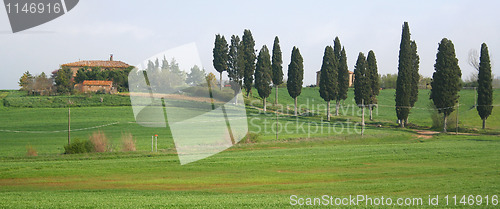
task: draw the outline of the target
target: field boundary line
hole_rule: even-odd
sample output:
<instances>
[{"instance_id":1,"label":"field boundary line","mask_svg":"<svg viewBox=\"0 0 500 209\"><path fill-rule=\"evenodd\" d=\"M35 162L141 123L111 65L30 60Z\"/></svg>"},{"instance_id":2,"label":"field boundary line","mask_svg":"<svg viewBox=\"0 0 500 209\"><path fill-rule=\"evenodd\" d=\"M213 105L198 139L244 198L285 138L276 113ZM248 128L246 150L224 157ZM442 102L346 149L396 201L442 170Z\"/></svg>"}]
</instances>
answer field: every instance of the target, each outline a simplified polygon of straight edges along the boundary
<instances>
[{"instance_id":1,"label":"field boundary line","mask_svg":"<svg viewBox=\"0 0 500 209\"><path fill-rule=\"evenodd\" d=\"M0 132L20 133L55 133L66 132L69 130L65 130L47 131L28 131L10 130L0 129ZM97 126L90 127L77 129L72 129L69 131L80 131L93 129L110 126L113 125L119 124L121 122L115 122L111 123Z\"/></svg>"}]
</instances>

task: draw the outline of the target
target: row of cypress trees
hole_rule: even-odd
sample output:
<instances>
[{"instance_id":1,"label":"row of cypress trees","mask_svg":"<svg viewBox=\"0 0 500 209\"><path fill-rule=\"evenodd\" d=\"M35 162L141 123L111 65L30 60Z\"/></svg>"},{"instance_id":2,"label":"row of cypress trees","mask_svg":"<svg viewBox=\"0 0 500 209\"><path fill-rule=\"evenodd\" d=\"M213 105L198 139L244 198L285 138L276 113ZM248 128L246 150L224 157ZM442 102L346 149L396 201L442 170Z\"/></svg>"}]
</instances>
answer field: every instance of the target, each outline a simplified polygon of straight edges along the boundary
<instances>
[{"instance_id":1,"label":"row of cypress trees","mask_svg":"<svg viewBox=\"0 0 500 209\"><path fill-rule=\"evenodd\" d=\"M266 108L266 98L271 94L271 83L276 87L283 83L282 56L278 36L275 37L271 56L268 48L265 44L256 56L255 44L250 30L245 29L241 42L238 36L232 35L229 47L224 37L217 33L215 41L213 65L220 75L222 81L222 72L227 71L236 95L243 85L248 97L252 89L255 73L255 86L263 102L264 112ZM451 40L443 38L439 44L433 77L431 84L432 87L430 97L438 111L443 114L444 124L443 131L446 132L446 124L447 118L455 109L459 97L461 73L455 53L454 46ZM418 100L419 64L419 58L416 41L412 40L408 23L404 22L402 32L399 54L398 74L395 98L396 106L396 115L402 128L408 123L409 114L412 108ZM346 100L349 83L349 74L345 50L337 36L334 41L334 46L326 46L320 72L319 91L320 95L327 103L327 119L330 120L330 101L336 100L336 115L338 115L340 101ZM370 50L367 57L360 51L354 70L354 91L356 104L362 108L368 107L370 111L370 119L373 119L372 110L376 107L379 90L377 63L374 52ZM484 129L486 120L492 111L492 87L491 68L487 46L484 42L481 47L481 52L478 82L477 110L483 122ZM293 46L288 72L287 89L295 104L294 115L297 115L297 98L301 93L304 72L303 59L298 48ZM276 89L275 102L278 103L278 93Z\"/></svg>"},{"instance_id":2,"label":"row of cypress trees","mask_svg":"<svg viewBox=\"0 0 500 209\"><path fill-rule=\"evenodd\" d=\"M250 30L245 29L241 42L239 36L235 35L231 36L231 45L228 45L223 35L217 34L215 40L213 52L213 66L220 74L220 82L222 79L222 72L227 71L233 89L237 95L242 86L245 90L248 97L251 92L252 87L254 84L254 75L255 77L255 86L258 91L260 97L263 98L263 108L265 112L267 108L266 98L271 94L271 83L276 87L283 83L282 58L282 54L277 35L274 40L273 48L271 57L268 47L264 45L256 56L255 52L255 42ZM292 57L291 62L288 67L288 75L287 88L290 96L295 99L295 115L297 115L297 97L300 95L303 82L303 60L298 48L294 47L292 51ZM276 89L275 101L276 105L278 101L278 92ZM222 82L219 87L222 91Z\"/></svg>"},{"instance_id":3,"label":"row of cypress trees","mask_svg":"<svg viewBox=\"0 0 500 209\"><path fill-rule=\"evenodd\" d=\"M443 113L443 132L447 132L447 118L455 110L459 98L458 94L461 88L461 72L455 52L454 45L450 39L443 38L439 44L436 56L435 71L432 78L430 98L437 109L439 113ZM407 22L404 21L400 46L397 85L395 98L396 104L396 113L401 126L404 127L408 122L408 117L411 109L418 99L419 65L419 59L416 42L411 40L409 27ZM483 130L485 127L485 122L492 111L492 97L493 93L492 86L491 67L487 45L484 42L481 46L481 53L478 80L478 87L477 110L479 115L483 121Z\"/></svg>"}]
</instances>

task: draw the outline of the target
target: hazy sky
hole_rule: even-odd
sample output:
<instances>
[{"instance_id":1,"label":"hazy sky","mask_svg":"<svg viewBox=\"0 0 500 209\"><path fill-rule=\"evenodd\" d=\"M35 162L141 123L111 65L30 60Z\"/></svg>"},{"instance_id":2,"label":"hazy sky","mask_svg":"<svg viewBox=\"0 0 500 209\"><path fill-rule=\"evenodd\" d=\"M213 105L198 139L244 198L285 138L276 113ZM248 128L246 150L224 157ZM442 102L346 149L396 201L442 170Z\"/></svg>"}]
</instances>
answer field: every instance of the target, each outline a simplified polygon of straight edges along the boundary
<instances>
[{"instance_id":1,"label":"hazy sky","mask_svg":"<svg viewBox=\"0 0 500 209\"><path fill-rule=\"evenodd\" d=\"M82 60L106 60L112 52L115 59L134 65L159 52L192 42L196 43L203 64L207 71L215 72L212 65L212 51L215 34L219 33L226 36L228 40L232 34L242 35L244 29L251 29L258 50L265 44L271 49L275 35L279 36L284 60L284 73L286 77L292 46L298 46L304 58L305 73L304 85L315 83L315 73L320 67L325 46L333 44L333 39L338 36L347 53L349 70L353 70L359 52L374 50L378 63L379 74L397 73L398 55L402 23L408 20L413 40L416 40L420 57L420 73L431 77L439 40L445 37L453 41L463 76L468 77L473 70L467 63L469 49L479 49L482 42L486 42L489 47L494 73L499 75L495 63L500 57L500 1L375 1L270 1L177 1L159 0L135 1L113 0L82 0L75 8L65 15L48 23L12 35L5 9L0 9L0 89L18 89L18 79L26 69L35 74L43 72L50 73L62 64Z\"/></svg>"}]
</instances>

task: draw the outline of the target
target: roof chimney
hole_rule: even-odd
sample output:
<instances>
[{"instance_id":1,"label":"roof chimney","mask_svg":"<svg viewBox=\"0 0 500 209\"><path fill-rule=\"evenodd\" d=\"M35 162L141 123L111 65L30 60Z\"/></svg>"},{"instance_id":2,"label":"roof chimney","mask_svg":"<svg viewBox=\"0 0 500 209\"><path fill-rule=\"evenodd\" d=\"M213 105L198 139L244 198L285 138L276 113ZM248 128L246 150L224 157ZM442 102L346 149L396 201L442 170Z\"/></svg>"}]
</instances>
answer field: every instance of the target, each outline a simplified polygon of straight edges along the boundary
<instances>
[{"instance_id":1,"label":"roof chimney","mask_svg":"<svg viewBox=\"0 0 500 209\"><path fill-rule=\"evenodd\" d=\"M113 54L110 54L110 59L108 60L113 61Z\"/></svg>"}]
</instances>

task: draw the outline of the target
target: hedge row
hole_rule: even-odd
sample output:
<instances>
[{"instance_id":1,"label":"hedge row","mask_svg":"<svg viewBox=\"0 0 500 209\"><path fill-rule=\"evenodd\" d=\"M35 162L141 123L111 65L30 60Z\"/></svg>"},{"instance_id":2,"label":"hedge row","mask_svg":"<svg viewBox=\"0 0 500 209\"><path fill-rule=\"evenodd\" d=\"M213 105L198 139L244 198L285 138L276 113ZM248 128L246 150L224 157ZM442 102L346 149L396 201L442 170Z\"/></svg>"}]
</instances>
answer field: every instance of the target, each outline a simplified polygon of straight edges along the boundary
<instances>
[{"instance_id":1,"label":"hedge row","mask_svg":"<svg viewBox=\"0 0 500 209\"><path fill-rule=\"evenodd\" d=\"M92 96L36 96L12 97L8 96L3 99L3 105L7 107L15 107L38 108L59 108L68 106L68 101L71 101L71 106L74 107L106 106L129 106L131 105L129 96L111 95L94 95Z\"/></svg>"}]
</instances>

